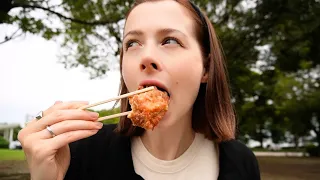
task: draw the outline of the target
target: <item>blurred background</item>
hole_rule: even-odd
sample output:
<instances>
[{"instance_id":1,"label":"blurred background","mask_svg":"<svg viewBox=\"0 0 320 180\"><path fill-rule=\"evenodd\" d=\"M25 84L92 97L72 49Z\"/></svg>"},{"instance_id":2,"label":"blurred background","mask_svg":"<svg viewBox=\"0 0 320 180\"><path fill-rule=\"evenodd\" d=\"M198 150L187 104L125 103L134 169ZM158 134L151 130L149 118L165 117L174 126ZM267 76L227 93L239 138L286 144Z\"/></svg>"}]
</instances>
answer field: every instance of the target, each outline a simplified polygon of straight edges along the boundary
<instances>
[{"instance_id":1,"label":"blurred background","mask_svg":"<svg viewBox=\"0 0 320 180\"><path fill-rule=\"evenodd\" d=\"M239 122L238 127L238 138L254 151L258 159L263 180L311 180L320 179L320 59L320 0L194 0L208 15L213 23L223 47L227 63L233 100ZM29 179L25 158L17 137L18 131L41 110L52 105L56 101L86 100L91 103L117 96L120 79L118 58L125 14L135 1L112 0L1 0L0 5L0 137L0 179ZM114 104L110 103L93 109L103 116L119 111L118 107L112 110ZM116 123L119 119L112 119L103 123Z\"/></svg>"}]
</instances>

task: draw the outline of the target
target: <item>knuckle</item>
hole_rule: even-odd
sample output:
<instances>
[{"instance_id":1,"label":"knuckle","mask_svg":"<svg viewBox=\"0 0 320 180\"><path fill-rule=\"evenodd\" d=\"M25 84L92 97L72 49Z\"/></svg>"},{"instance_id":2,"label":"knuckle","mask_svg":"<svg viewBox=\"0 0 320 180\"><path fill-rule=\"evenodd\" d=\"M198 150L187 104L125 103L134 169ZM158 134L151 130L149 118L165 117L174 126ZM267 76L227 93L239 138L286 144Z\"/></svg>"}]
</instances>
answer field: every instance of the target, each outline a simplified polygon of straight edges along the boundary
<instances>
[{"instance_id":1,"label":"knuckle","mask_svg":"<svg viewBox=\"0 0 320 180\"><path fill-rule=\"evenodd\" d=\"M73 137L75 134L72 130L71 132L65 133L65 137L67 141L70 141Z\"/></svg>"},{"instance_id":2,"label":"knuckle","mask_svg":"<svg viewBox=\"0 0 320 180\"><path fill-rule=\"evenodd\" d=\"M72 127L72 123L69 121L63 121L62 123L62 127L68 129L70 129Z\"/></svg>"},{"instance_id":3,"label":"knuckle","mask_svg":"<svg viewBox=\"0 0 320 180\"><path fill-rule=\"evenodd\" d=\"M64 102L61 101L55 101L54 105L60 104Z\"/></svg>"},{"instance_id":4,"label":"knuckle","mask_svg":"<svg viewBox=\"0 0 320 180\"><path fill-rule=\"evenodd\" d=\"M29 138L31 137L29 136L26 137L25 136L23 142L21 142L21 146L22 146L25 152L31 152L34 150L32 150L34 147L32 143L35 141L31 139L33 138Z\"/></svg>"},{"instance_id":5,"label":"knuckle","mask_svg":"<svg viewBox=\"0 0 320 180\"><path fill-rule=\"evenodd\" d=\"M24 136L24 131L26 130L22 129L18 132L18 133L17 137L18 141L22 143Z\"/></svg>"},{"instance_id":6,"label":"knuckle","mask_svg":"<svg viewBox=\"0 0 320 180\"><path fill-rule=\"evenodd\" d=\"M63 111L61 110L58 110L54 111L53 115L55 118L56 119L60 121L62 121L64 117Z\"/></svg>"},{"instance_id":7,"label":"knuckle","mask_svg":"<svg viewBox=\"0 0 320 180\"><path fill-rule=\"evenodd\" d=\"M83 120L92 120L92 118L88 112L79 112L82 114L80 115Z\"/></svg>"},{"instance_id":8,"label":"knuckle","mask_svg":"<svg viewBox=\"0 0 320 180\"><path fill-rule=\"evenodd\" d=\"M97 126L97 124L93 122L89 122L87 121L85 125L91 129L95 129Z\"/></svg>"},{"instance_id":9,"label":"knuckle","mask_svg":"<svg viewBox=\"0 0 320 180\"><path fill-rule=\"evenodd\" d=\"M21 146L24 146L25 145L25 141L27 141L30 134L26 132L26 128L24 128L20 130L17 135L17 139L21 144Z\"/></svg>"}]
</instances>

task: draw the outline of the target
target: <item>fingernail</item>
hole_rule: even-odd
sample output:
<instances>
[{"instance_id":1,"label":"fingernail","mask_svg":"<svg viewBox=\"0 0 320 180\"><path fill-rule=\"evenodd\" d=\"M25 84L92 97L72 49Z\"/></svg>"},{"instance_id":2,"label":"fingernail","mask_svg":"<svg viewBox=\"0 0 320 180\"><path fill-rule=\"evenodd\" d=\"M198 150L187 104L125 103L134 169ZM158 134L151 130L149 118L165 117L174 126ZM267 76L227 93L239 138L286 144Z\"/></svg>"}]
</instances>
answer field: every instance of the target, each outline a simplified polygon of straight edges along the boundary
<instances>
[{"instance_id":1,"label":"fingernail","mask_svg":"<svg viewBox=\"0 0 320 180\"><path fill-rule=\"evenodd\" d=\"M87 101L82 101L79 103L87 105L88 104L90 103Z\"/></svg>"},{"instance_id":2,"label":"fingernail","mask_svg":"<svg viewBox=\"0 0 320 180\"><path fill-rule=\"evenodd\" d=\"M61 101L57 101L54 103L54 105L59 104L64 102Z\"/></svg>"},{"instance_id":3,"label":"fingernail","mask_svg":"<svg viewBox=\"0 0 320 180\"><path fill-rule=\"evenodd\" d=\"M100 128L103 126L103 123L99 122L95 122L95 125Z\"/></svg>"},{"instance_id":4,"label":"fingernail","mask_svg":"<svg viewBox=\"0 0 320 180\"><path fill-rule=\"evenodd\" d=\"M93 118L98 118L99 116L99 114L95 112L90 112L90 116Z\"/></svg>"}]
</instances>

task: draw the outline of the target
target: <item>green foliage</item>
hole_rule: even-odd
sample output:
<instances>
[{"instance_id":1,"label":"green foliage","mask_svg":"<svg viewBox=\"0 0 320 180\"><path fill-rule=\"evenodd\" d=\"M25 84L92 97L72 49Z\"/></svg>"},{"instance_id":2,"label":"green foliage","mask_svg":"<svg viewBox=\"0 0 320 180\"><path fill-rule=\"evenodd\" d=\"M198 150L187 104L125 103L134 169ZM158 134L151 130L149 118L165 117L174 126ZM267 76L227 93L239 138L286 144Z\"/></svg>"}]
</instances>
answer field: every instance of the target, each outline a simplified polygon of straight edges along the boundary
<instances>
[{"instance_id":1,"label":"green foliage","mask_svg":"<svg viewBox=\"0 0 320 180\"><path fill-rule=\"evenodd\" d=\"M320 147L319 146L311 145L306 147L306 152L310 155L308 156L315 157L320 157Z\"/></svg>"},{"instance_id":2,"label":"green foliage","mask_svg":"<svg viewBox=\"0 0 320 180\"><path fill-rule=\"evenodd\" d=\"M207 0L194 0L208 15L214 26L223 48L227 63L233 100L239 121L240 140L250 138L262 142L267 138L271 138L275 143L288 142L297 143L312 132L316 135L315 140L320 145L320 77L315 75L320 73L320 2L316 0L259 0L255 1L241 0L219 0L215 1ZM36 1L27 0L17 1L3 0L0 16L0 23L13 24L20 29L17 34L7 35L6 41L18 36L19 32L37 34L47 39L52 39L62 35L63 41L61 45L63 50L60 55L60 62L64 64L66 68L85 67L92 78L103 77L108 71L118 67L119 48L121 44L123 25L123 20L129 8L133 5L134 1L112 0L98 0L94 1L80 0L75 1L63 0L60 5L51 0L46 1L42 0ZM101 116L117 113L119 109L99 111ZM104 123L117 123L119 118L104 121ZM44 17L34 17L34 12L42 12ZM52 25L52 21L59 22L57 26ZM9 13L15 9L18 13Z\"/></svg>"},{"instance_id":3,"label":"green foliage","mask_svg":"<svg viewBox=\"0 0 320 180\"><path fill-rule=\"evenodd\" d=\"M23 128L19 127L18 127L14 129L13 135L13 139L14 141L19 139L18 138L17 139L19 131Z\"/></svg>"},{"instance_id":4,"label":"green foliage","mask_svg":"<svg viewBox=\"0 0 320 180\"><path fill-rule=\"evenodd\" d=\"M1 136L0 137L0 148L5 148L5 149L9 148L9 142L6 140Z\"/></svg>"},{"instance_id":5,"label":"green foliage","mask_svg":"<svg viewBox=\"0 0 320 180\"><path fill-rule=\"evenodd\" d=\"M96 111L99 113L99 117L104 117L106 116L115 114L120 113L120 108L115 108L113 109L108 110L104 110ZM119 122L120 118L113 118L111 119L110 119L102 121L105 124L115 124Z\"/></svg>"}]
</instances>

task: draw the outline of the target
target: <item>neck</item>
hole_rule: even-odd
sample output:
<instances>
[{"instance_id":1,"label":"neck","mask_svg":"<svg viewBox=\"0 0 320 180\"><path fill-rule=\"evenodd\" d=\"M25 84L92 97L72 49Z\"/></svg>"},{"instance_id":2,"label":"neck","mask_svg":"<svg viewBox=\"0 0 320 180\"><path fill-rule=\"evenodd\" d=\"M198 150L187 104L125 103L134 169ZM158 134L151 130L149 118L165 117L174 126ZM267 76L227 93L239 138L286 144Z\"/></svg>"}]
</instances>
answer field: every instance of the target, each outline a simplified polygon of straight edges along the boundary
<instances>
[{"instance_id":1,"label":"neck","mask_svg":"<svg viewBox=\"0 0 320 180\"><path fill-rule=\"evenodd\" d=\"M151 154L157 158L163 160L171 160L175 159L183 154L189 147L192 143L195 135L195 133L192 128L191 115L189 115L182 119L179 123L172 125L169 127L160 127L156 128L152 131L147 131L142 135L141 139L144 145Z\"/></svg>"}]
</instances>

